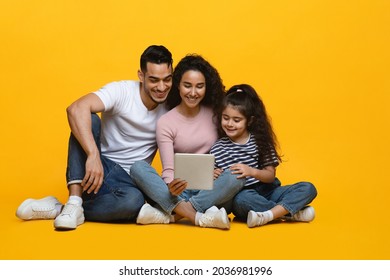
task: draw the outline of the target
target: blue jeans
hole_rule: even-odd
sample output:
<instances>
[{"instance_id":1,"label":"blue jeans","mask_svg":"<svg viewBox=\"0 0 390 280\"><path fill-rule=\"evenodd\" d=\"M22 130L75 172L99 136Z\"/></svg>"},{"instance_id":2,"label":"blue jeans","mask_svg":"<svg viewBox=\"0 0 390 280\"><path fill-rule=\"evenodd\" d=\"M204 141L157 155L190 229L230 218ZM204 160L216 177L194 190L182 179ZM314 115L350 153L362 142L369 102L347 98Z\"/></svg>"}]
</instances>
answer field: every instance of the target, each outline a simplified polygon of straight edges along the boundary
<instances>
[{"instance_id":1,"label":"blue jeans","mask_svg":"<svg viewBox=\"0 0 390 280\"><path fill-rule=\"evenodd\" d=\"M86 220L104 222L127 221L134 221L137 216L140 209L144 203L144 198L142 193L136 186L127 172L118 164L107 158L101 154L101 159L104 170L104 178L103 183L97 194L87 194L85 191L82 196L83 202L84 213ZM68 185L75 183L80 183L84 177L85 173L85 165L87 156L75 137L71 134L69 141L68 154L68 159L66 177ZM100 138L101 124L100 119L96 114L92 114L92 130L95 141L100 151Z\"/></svg>"},{"instance_id":2,"label":"blue jeans","mask_svg":"<svg viewBox=\"0 0 390 280\"><path fill-rule=\"evenodd\" d=\"M170 193L167 185L153 167L144 161L138 161L133 164L130 170L130 175L136 184L150 200L159 205L162 210L169 214L171 214L174 208L182 201L189 201L195 210L202 213L212 206L223 207L228 207L230 201L231 204L233 198L243 187L245 183L245 179L237 179L236 175L232 175L230 171L226 171L217 178L214 182L214 186L213 190L206 190L194 191L186 190L179 196L175 196Z\"/></svg>"},{"instance_id":3,"label":"blue jeans","mask_svg":"<svg viewBox=\"0 0 390 280\"><path fill-rule=\"evenodd\" d=\"M254 187L241 190L235 197L233 201L233 214L240 220L246 221L248 213L251 209L256 212L261 212L269 210L278 205L283 206L292 216L311 202L317 196L317 191L313 184L308 182L301 182L291 185L281 186L280 181L276 178L274 182L269 184L259 183Z\"/></svg>"}]
</instances>

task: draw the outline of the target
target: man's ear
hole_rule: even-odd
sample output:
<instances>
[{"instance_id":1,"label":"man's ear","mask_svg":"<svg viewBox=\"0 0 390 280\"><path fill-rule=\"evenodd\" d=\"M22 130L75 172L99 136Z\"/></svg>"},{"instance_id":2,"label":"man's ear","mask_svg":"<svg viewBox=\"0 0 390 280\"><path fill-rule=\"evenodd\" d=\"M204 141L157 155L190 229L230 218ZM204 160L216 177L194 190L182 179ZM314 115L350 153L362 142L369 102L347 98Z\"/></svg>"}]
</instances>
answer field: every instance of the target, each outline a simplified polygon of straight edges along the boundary
<instances>
[{"instance_id":1,"label":"man's ear","mask_svg":"<svg viewBox=\"0 0 390 280\"><path fill-rule=\"evenodd\" d=\"M137 75L138 73L138 77L141 83L144 83L144 73L140 70L139 69Z\"/></svg>"}]
</instances>

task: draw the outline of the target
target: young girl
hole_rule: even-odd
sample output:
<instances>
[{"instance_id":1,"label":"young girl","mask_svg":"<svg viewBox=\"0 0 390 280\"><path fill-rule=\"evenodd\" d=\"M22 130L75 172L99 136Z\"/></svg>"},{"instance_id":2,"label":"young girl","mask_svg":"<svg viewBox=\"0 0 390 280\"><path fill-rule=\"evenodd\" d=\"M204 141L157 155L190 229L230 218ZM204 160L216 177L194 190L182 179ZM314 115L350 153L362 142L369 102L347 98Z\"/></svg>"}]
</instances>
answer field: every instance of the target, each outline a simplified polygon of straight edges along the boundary
<instances>
[{"instance_id":1,"label":"young girl","mask_svg":"<svg viewBox=\"0 0 390 280\"><path fill-rule=\"evenodd\" d=\"M246 178L245 187L235 197L233 203L233 213L238 219L246 221L249 228L263 225L271 221L282 217L291 220L308 222L313 220L315 215L313 207L307 205L318 195L315 187L310 182L301 182L291 185L282 187L280 181L275 177L276 169L281 159L276 149L278 144L264 105L254 89L250 85L243 84L234 86L228 90L219 119L219 133L222 138L213 145L211 152L216 158L216 169L214 177L218 177L221 172L228 169L239 178Z\"/></svg>"}]
</instances>

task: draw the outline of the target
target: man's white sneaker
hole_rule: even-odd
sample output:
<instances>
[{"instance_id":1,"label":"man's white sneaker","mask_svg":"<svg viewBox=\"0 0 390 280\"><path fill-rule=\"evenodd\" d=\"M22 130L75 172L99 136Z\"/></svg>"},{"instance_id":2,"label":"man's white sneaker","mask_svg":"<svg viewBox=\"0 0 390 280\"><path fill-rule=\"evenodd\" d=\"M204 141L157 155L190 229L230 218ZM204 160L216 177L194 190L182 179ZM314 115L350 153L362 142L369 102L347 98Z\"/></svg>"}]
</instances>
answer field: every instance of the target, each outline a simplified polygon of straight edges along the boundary
<instances>
[{"instance_id":1,"label":"man's white sneaker","mask_svg":"<svg viewBox=\"0 0 390 280\"><path fill-rule=\"evenodd\" d=\"M49 196L41 199L26 199L18 208L16 212L16 216L21 219L25 220L46 219L54 219L57 214L56 206L61 204L54 196Z\"/></svg>"},{"instance_id":2,"label":"man's white sneaker","mask_svg":"<svg viewBox=\"0 0 390 280\"><path fill-rule=\"evenodd\" d=\"M263 213L259 212L256 212L252 210L251 209L248 213L247 220L247 226L250 228L265 225L263 224L269 223Z\"/></svg>"},{"instance_id":3,"label":"man's white sneaker","mask_svg":"<svg viewBox=\"0 0 390 280\"><path fill-rule=\"evenodd\" d=\"M168 224L170 221L170 215L158 209L153 207L150 204L146 203L141 207L136 222L138 224L145 224L143 225L150 224Z\"/></svg>"},{"instance_id":4,"label":"man's white sneaker","mask_svg":"<svg viewBox=\"0 0 390 280\"><path fill-rule=\"evenodd\" d=\"M205 211L199 220L199 224L201 227L216 228L225 229L229 229L230 227L230 222L227 215L226 211L222 206L222 208L218 210L217 206L213 206Z\"/></svg>"},{"instance_id":5,"label":"man's white sneaker","mask_svg":"<svg viewBox=\"0 0 390 280\"><path fill-rule=\"evenodd\" d=\"M65 205L59 216L55 219L54 223L54 227L57 229L76 229L76 227L84 223L85 218L84 217L84 212L82 207L79 203L72 201L68 201Z\"/></svg>"},{"instance_id":6,"label":"man's white sneaker","mask_svg":"<svg viewBox=\"0 0 390 280\"><path fill-rule=\"evenodd\" d=\"M315 211L313 207L311 206L306 206L290 218L290 220L294 221L305 222L310 222L314 220L315 216Z\"/></svg>"}]
</instances>

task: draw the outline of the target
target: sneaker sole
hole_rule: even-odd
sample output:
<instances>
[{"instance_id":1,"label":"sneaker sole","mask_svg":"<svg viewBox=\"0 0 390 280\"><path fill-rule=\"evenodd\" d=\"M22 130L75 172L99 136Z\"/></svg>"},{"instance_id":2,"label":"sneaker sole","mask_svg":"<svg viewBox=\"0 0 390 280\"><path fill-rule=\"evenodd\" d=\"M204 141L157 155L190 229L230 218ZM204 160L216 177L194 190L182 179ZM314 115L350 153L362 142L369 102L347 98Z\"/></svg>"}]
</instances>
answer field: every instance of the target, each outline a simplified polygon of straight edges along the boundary
<instances>
[{"instance_id":1,"label":"sneaker sole","mask_svg":"<svg viewBox=\"0 0 390 280\"><path fill-rule=\"evenodd\" d=\"M62 222L55 220L54 225L55 228L58 229L76 229L77 227L78 226L84 223L85 219L84 217L81 217L77 219L77 222L75 226L73 223L66 222Z\"/></svg>"}]
</instances>

